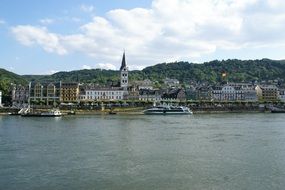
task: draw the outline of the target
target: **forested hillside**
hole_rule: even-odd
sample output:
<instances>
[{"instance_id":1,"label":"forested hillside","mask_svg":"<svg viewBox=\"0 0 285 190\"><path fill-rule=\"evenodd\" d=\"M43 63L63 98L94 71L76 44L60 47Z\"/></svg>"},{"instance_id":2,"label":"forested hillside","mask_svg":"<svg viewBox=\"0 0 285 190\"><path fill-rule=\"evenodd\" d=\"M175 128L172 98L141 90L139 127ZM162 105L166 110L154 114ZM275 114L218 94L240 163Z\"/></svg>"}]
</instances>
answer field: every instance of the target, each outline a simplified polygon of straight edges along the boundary
<instances>
[{"instance_id":1,"label":"forested hillside","mask_svg":"<svg viewBox=\"0 0 285 190\"><path fill-rule=\"evenodd\" d=\"M25 78L21 76L14 73L8 71L4 69L0 69L0 90L2 91L3 95L3 101L6 101L7 98L9 98L9 92L11 84L11 83L18 84L22 84L24 85L28 83Z\"/></svg>"},{"instance_id":2,"label":"forested hillside","mask_svg":"<svg viewBox=\"0 0 285 190\"><path fill-rule=\"evenodd\" d=\"M148 67L140 71L130 71L129 77L131 81L136 80L149 79L155 81L162 82L166 77L178 79L181 83L186 83L193 81L215 83L222 81L221 73L226 73L227 75L226 80L232 82L240 82L244 81L249 82L255 80L259 81L264 80L285 79L285 61L278 61L266 59L258 60L247 60L245 61L233 59L234 60L212 61L201 64L197 64L185 62L163 63ZM93 83L106 84L111 82L116 83L119 79L120 75L119 71L95 69L87 70L82 70L66 72L60 72L50 75L25 75L21 76L0 68L0 89L6 93L10 83L23 84L27 84L28 81L48 81L52 82L57 81L75 81Z\"/></svg>"}]
</instances>

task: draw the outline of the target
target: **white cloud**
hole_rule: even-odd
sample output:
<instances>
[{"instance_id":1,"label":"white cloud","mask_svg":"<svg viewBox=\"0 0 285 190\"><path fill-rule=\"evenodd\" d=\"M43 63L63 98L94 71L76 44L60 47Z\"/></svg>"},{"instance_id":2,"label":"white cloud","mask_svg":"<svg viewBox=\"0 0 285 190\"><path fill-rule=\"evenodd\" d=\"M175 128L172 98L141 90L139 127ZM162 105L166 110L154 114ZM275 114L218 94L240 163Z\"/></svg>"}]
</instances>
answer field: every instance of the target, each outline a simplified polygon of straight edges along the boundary
<instances>
[{"instance_id":1,"label":"white cloud","mask_svg":"<svg viewBox=\"0 0 285 190\"><path fill-rule=\"evenodd\" d=\"M54 20L49 18L47 18L39 20L40 23L46 25L48 25L54 23Z\"/></svg>"},{"instance_id":2,"label":"white cloud","mask_svg":"<svg viewBox=\"0 0 285 190\"><path fill-rule=\"evenodd\" d=\"M108 63L97 63L95 67L93 66L88 65L84 65L83 64L82 69L87 69L89 70L95 68L103 69L108 70L116 70L116 66L112 64Z\"/></svg>"},{"instance_id":3,"label":"white cloud","mask_svg":"<svg viewBox=\"0 0 285 190\"><path fill-rule=\"evenodd\" d=\"M36 27L28 25L18 25L20 26L12 27L12 32L16 37L17 40L21 43L26 46L30 46L37 45L41 46L45 51L53 53L56 53L60 55L63 55L67 53L67 51L61 44L60 39L61 41L61 37L60 35L48 32L46 28L44 27Z\"/></svg>"},{"instance_id":4,"label":"white cloud","mask_svg":"<svg viewBox=\"0 0 285 190\"><path fill-rule=\"evenodd\" d=\"M129 70L141 70L145 68L145 66L137 65L128 65Z\"/></svg>"},{"instance_id":5,"label":"white cloud","mask_svg":"<svg viewBox=\"0 0 285 190\"><path fill-rule=\"evenodd\" d=\"M51 75L56 73L60 71L54 70L50 70L42 74L47 75Z\"/></svg>"},{"instance_id":6,"label":"white cloud","mask_svg":"<svg viewBox=\"0 0 285 190\"><path fill-rule=\"evenodd\" d=\"M90 5L86 5L82 4L80 7L81 11L86 12L92 12L94 10L94 6Z\"/></svg>"},{"instance_id":7,"label":"white cloud","mask_svg":"<svg viewBox=\"0 0 285 190\"><path fill-rule=\"evenodd\" d=\"M99 63L96 68L98 68L108 70L116 70L116 66L112 64L108 63Z\"/></svg>"},{"instance_id":8,"label":"white cloud","mask_svg":"<svg viewBox=\"0 0 285 190\"><path fill-rule=\"evenodd\" d=\"M92 69L92 67L88 65L84 65L83 64L82 69L88 69L88 70Z\"/></svg>"},{"instance_id":9,"label":"white cloud","mask_svg":"<svg viewBox=\"0 0 285 190\"><path fill-rule=\"evenodd\" d=\"M240 49L275 46L282 46L285 42L285 33L283 32L285 28L285 4L283 0L172 0L153 0L150 9L136 8L130 10L120 9L111 10L103 17L95 16L91 22L83 24L78 31L79 32L68 35L55 34L42 27L26 25L13 27L12 31L20 43L28 46L37 45L42 47L46 51L59 54L59 55L75 52L80 52L93 57L99 62L107 62L110 64L98 64L98 68L119 68L122 51L125 48L127 52L127 58L131 69L142 68L160 62L180 60L196 60L200 57L214 53L219 49L226 50L236 50ZM87 12L92 12L95 8L92 6L82 5L81 10Z\"/></svg>"}]
</instances>

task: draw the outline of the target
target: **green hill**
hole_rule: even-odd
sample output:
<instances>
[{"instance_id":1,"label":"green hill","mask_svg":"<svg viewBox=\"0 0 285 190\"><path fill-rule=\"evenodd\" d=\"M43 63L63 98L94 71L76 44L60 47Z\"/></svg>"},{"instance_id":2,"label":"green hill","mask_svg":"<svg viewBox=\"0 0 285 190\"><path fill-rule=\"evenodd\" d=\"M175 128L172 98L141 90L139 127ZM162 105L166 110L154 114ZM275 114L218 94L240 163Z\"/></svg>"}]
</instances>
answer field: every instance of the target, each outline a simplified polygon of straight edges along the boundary
<instances>
[{"instance_id":1,"label":"green hill","mask_svg":"<svg viewBox=\"0 0 285 190\"><path fill-rule=\"evenodd\" d=\"M278 61L266 59L258 60L249 60L245 61L233 59L234 60L213 61L202 64L196 64L185 62L166 63L160 64L146 68L142 71L146 77L155 80L167 77L172 78L177 78L180 82L198 81L202 81L212 83L221 82L221 73L227 73L227 80L231 82L235 82L250 81L255 80L260 81L264 80L285 79L285 61Z\"/></svg>"},{"instance_id":2,"label":"green hill","mask_svg":"<svg viewBox=\"0 0 285 190\"><path fill-rule=\"evenodd\" d=\"M185 62L163 63L148 67L140 71L130 71L130 80L135 80L150 79L154 81L162 82L166 77L179 79L178 80L183 83L195 82L205 82L214 83L222 81L221 73L227 73L227 80L231 82L240 82L244 81L249 82L255 80L259 81L266 80L272 80L276 79L285 81L285 61L283 60L278 61L269 59L253 60L242 60L232 59L230 60L224 60L220 61L216 60L199 64ZM29 81L48 81L52 82L57 81L78 81L88 83L93 83L106 84L111 82L116 83L119 79L119 71L95 69L87 70L81 70L66 72L60 72L50 75L26 75L20 76L11 72L1 69L0 72L2 88L6 85L12 83L10 82L25 84Z\"/></svg>"},{"instance_id":3,"label":"green hill","mask_svg":"<svg viewBox=\"0 0 285 190\"><path fill-rule=\"evenodd\" d=\"M23 77L14 73L8 71L4 69L0 69L0 89L3 93L3 102L10 98L9 90L10 90L11 83L17 84L21 84L25 85L28 84L27 80Z\"/></svg>"}]
</instances>

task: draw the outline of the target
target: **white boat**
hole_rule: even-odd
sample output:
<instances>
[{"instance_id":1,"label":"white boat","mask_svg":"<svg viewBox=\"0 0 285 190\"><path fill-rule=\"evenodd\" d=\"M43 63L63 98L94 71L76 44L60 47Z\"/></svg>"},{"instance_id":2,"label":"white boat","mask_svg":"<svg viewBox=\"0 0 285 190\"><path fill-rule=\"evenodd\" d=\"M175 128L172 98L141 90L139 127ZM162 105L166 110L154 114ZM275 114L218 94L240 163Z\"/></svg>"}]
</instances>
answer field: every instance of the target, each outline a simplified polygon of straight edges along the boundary
<instances>
[{"instance_id":1,"label":"white boat","mask_svg":"<svg viewBox=\"0 0 285 190\"><path fill-rule=\"evenodd\" d=\"M275 107L271 107L270 109L271 113L285 113L285 108Z\"/></svg>"},{"instance_id":2,"label":"white boat","mask_svg":"<svg viewBox=\"0 0 285 190\"><path fill-rule=\"evenodd\" d=\"M178 115L189 114L193 114L193 113L188 107L182 106L176 106L162 105L160 106L155 106L148 109L144 110L144 114L151 115Z\"/></svg>"},{"instance_id":3,"label":"white boat","mask_svg":"<svg viewBox=\"0 0 285 190\"><path fill-rule=\"evenodd\" d=\"M56 109L51 109L53 110L50 110L46 112L29 112L22 114L21 115L21 116L26 117L58 117L62 116L62 112L61 114L60 110Z\"/></svg>"}]
</instances>

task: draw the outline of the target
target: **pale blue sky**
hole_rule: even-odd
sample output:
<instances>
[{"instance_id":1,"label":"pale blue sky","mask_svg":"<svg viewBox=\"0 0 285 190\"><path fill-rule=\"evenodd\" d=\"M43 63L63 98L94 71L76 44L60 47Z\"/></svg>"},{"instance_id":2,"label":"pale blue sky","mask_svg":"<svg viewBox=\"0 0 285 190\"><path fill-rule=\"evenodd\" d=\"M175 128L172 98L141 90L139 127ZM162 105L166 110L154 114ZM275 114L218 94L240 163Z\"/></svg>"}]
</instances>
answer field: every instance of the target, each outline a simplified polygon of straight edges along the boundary
<instances>
[{"instance_id":1,"label":"pale blue sky","mask_svg":"<svg viewBox=\"0 0 285 190\"><path fill-rule=\"evenodd\" d=\"M0 67L19 74L49 74L58 71L65 71L95 68L118 69L123 51L126 50L127 62L131 69L139 69L162 62L177 61L181 60L195 62L202 62L217 59L259 59L263 58L280 59L285 59L285 4L284 0L138 0L51 0L47 1L35 0L0 0Z\"/></svg>"}]
</instances>

